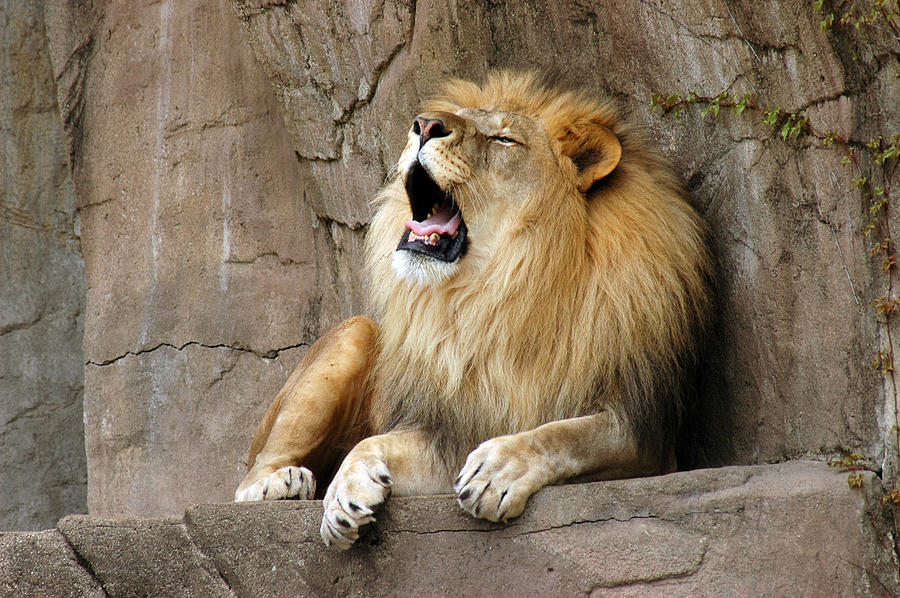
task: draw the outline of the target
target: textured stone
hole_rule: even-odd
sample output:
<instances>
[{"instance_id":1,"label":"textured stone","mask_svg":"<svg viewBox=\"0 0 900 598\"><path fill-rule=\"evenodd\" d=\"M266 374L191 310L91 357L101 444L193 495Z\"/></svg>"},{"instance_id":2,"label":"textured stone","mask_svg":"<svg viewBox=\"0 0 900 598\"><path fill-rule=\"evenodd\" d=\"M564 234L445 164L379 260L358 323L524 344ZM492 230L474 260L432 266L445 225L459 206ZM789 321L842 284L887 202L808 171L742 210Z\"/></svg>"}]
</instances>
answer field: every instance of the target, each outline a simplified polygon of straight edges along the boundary
<instances>
[{"instance_id":1,"label":"textured stone","mask_svg":"<svg viewBox=\"0 0 900 598\"><path fill-rule=\"evenodd\" d=\"M99 584L79 563L76 556L62 535L56 530L37 532L0 533L0 597L17 598L25 596L44 596L58 598L90 598L106 596Z\"/></svg>"},{"instance_id":2,"label":"textured stone","mask_svg":"<svg viewBox=\"0 0 900 598\"><path fill-rule=\"evenodd\" d=\"M849 488L846 473L815 462L792 462L779 465L698 470L652 478L549 487L534 495L523 516L506 525L476 520L461 512L452 496L391 498L356 546L345 552L324 546L318 532L323 509L320 500L201 505L190 508L181 519L104 518L76 515L61 520L58 531L0 534L0 595L72 595L217 597L222 596L480 596L508 595L565 596L896 596L900 590L900 576L891 514L879 499L883 490L876 475L864 471L861 488Z\"/></svg>"},{"instance_id":3,"label":"textured stone","mask_svg":"<svg viewBox=\"0 0 900 598\"><path fill-rule=\"evenodd\" d=\"M252 430L270 400L320 329L361 310L361 274L342 264L344 251L355 251L360 234L318 217L307 200L309 183L303 179L271 89L242 36L237 18L228 0L138 3L49 3L47 13L60 105L67 127L86 258L87 306L85 325L85 408L90 511L97 515L127 513L151 516L177 513L193 502L230 499L244 466Z\"/></svg>"},{"instance_id":4,"label":"textured stone","mask_svg":"<svg viewBox=\"0 0 900 598\"><path fill-rule=\"evenodd\" d=\"M55 89L44 27L43 2L0 1L0 529L40 529L52 526L63 514L86 511L86 470L82 418L84 277L72 183L68 173L65 138L56 103Z\"/></svg>"},{"instance_id":5,"label":"textured stone","mask_svg":"<svg viewBox=\"0 0 900 598\"><path fill-rule=\"evenodd\" d=\"M757 114L703 119L695 106L678 117L650 113L649 96L655 92L755 93L761 105L807 110L812 125L860 141L898 129L896 55L877 46L853 62L854 41L842 33L819 33L820 14L804 3L579 2L441 3L433 0L368 2L192 0L156 3L51 2L46 6L52 56L81 215L87 286L85 341L89 506L94 513L158 515L179 512L189 502L227 499L257 419L302 349L341 317L366 312L361 247L370 201L392 166L417 105L451 75L478 79L491 67L546 68L594 93L610 95L643 124L689 185L692 200L709 222L720 267L720 320L712 338L696 412L690 414L682 466L742 464L860 451L890 480L897 476L897 394L869 364L900 333L880 324L871 302L891 289L861 232L869 221L866 203L847 190L852 173L840 165L841 151L781 139ZM213 455L201 476L219 483L181 484L181 476L198 454ZM222 395L218 377L238 377Z\"/></svg>"},{"instance_id":6,"label":"textured stone","mask_svg":"<svg viewBox=\"0 0 900 598\"><path fill-rule=\"evenodd\" d=\"M780 596L892 596L900 589L891 520L879 501L880 487L877 477L867 473L862 490L849 489L845 475L817 463L797 462L783 465L695 471L653 478L546 488L534 496L524 515L507 526L474 520L461 512L452 497L415 497L390 499L377 524L347 553L323 547L318 534L322 505L314 501L198 506L188 511L186 521L192 537L238 595L363 596L485 596L489 595Z\"/></svg>"},{"instance_id":7,"label":"textured stone","mask_svg":"<svg viewBox=\"0 0 900 598\"><path fill-rule=\"evenodd\" d=\"M210 562L191 542L183 523L176 519L127 519L109 520L73 514L60 521L59 528L74 549L95 574L107 595L117 597L140 596L232 596L231 592Z\"/></svg>"},{"instance_id":8,"label":"textured stone","mask_svg":"<svg viewBox=\"0 0 900 598\"><path fill-rule=\"evenodd\" d=\"M418 103L450 75L480 79L488 67L539 68L557 72L561 80L613 98L648 128L689 186L693 201L711 225L713 246L720 263L720 319L711 341L708 363L696 413L691 414L683 465L754 463L855 450L866 454L892 478L896 472L897 400L869 365L885 334L870 303L888 290L888 278L868 255L862 231L869 219L866 204L847 191L852 173L840 165L841 151L783 142L758 114L701 119L699 106L677 118L650 112L650 94L695 91L702 95L754 93L761 105L806 110L816 131L834 129L847 138L866 139L880 132L886 139L900 126L895 109L900 83L885 78L883 67L867 84L865 69L880 63L896 66L896 39L863 66L852 61L846 35L819 32L820 15L804 3L576 2L455 3L452 7L430 0L416 2L412 9L399 1L360 6L353 2L333 3L323 12L316 1L275 2L235 0L245 31L283 106L287 129L298 131L319 113L321 122L343 134L329 137L340 142L327 160L312 156L291 136L305 169L317 182L312 202L336 218L356 217L392 163ZM344 30L332 53L322 54L311 29L328 32L337 21L370 22L382 11L410 24L401 48L384 64L346 59L348 46L362 56L381 56L398 35L365 28ZM322 89L346 106L358 88L366 88L367 101L357 105L349 119L311 106L298 107L287 99ZM294 75L299 56L303 74ZM318 17L317 29L307 22Z\"/></svg>"},{"instance_id":9,"label":"textured stone","mask_svg":"<svg viewBox=\"0 0 900 598\"><path fill-rule=\"evenodd\" d=\"M251 352L189 345L180 350L166 345L146 353L128 356L104 366L88 364L85 377L88 388L102 389L103 400L89 405L85 413L91 482L88 489L88 499L92 514L130 512L157 516L210 497L220 501L230 499L246 471L248 438L245 430L263 417L265 400L245 401L244 397L266 398L276 394L284 378L301 359L303 348L282 351L276 359L264 359ZM125 399L141 398L140 409Z\"/></svg>"}]
</instances>

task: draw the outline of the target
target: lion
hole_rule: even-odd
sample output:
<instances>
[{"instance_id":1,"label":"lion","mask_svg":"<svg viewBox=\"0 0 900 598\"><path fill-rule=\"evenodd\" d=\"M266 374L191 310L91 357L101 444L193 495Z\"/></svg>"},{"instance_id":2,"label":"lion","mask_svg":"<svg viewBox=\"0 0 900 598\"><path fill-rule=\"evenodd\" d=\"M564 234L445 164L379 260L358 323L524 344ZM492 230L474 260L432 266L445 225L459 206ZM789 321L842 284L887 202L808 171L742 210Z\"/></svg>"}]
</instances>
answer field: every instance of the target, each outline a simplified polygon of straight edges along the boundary
<instances>
[{"instance_id":1,"label":"lion","mask_svg":"<svg viewBox=\"0 0 900 598\"><path fill-rule=\"evenodd\" d=\"M500 523L521 515L531 494L549 484L661 474L676 470L674 447L690 372L695 369L711 312L712 268L705 225L690 204L671 166L609 102L541 83L538 75L503 71L490 74L482 85L455 79L414 120L395 170L377 197L365 247L375 321L359 315L335 327L313 345L270 407L252 439L247 474L236 491L236 501L316 497L316 480L327 482L321 535L326 544L349 549L389 495L454 493L460 506L473 516Z\"/></svg>"}]
</instances>

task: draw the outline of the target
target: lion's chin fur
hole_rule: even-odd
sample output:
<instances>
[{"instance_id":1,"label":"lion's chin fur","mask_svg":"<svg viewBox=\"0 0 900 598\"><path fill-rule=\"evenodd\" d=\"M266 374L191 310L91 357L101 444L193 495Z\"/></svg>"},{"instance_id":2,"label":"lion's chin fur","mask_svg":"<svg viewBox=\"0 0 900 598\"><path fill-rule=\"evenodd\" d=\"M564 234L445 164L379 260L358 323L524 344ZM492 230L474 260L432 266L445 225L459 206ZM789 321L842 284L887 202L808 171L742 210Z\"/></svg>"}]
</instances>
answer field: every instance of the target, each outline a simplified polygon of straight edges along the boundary
<instances>
[{"instance_id":1,"label":"lion's chin fur","mask_svg":"<svg viewBox=\"0 0 900 598\"><path fill-rule=\"evenodd\" d=\"M411 285L426 286L424 287L440 285L445 282L455 274L458 268L458 262L444 262L414 253L402 250L395 250L391 255L391 267L398 278Z\"/></svg>"}]
</instances>

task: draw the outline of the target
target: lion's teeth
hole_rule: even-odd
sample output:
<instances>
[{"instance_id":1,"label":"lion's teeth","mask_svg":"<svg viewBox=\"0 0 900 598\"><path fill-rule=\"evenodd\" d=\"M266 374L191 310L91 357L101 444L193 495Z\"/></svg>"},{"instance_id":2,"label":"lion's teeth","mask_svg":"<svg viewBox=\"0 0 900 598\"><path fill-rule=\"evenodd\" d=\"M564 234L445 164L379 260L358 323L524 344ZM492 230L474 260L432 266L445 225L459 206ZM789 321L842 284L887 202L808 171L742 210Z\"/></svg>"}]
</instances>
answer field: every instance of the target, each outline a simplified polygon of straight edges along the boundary
<instances>
[{"instance_id":1,"label":"lion's teeth","mask_svg":"<svg viewBox=\"0 0 900 598\"><path fill-rule=\"evenodd\" d=\"M423 241L431 244L435 246L440 239L440 234L436 232L432 233L429 235L419 235L412 231L410 231L408 236L407 241L411 243L415 241Z\"/></svg>"}]
</instances>

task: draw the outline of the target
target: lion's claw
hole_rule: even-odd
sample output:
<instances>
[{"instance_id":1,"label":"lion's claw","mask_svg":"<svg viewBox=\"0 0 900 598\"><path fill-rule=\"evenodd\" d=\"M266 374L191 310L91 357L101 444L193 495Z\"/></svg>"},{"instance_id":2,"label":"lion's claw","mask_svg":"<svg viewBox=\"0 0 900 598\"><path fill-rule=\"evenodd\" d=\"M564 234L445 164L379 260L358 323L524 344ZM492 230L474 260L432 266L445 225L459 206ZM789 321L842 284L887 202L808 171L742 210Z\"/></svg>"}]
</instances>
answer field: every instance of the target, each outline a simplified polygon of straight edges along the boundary
<instances>
[{"instance_id":1,"label":"lion's claw","mask_svg":"<svg viewBox=\"0 0 900 598\"><path fill-rule=\"evenodd\" d=\"M454 484L458 503L465 510L475 517L487 519L494 522L507 521L520 515L523 511L529 497L545 484L533 473L535 468L529 466L528 453L516 446L517 440L515 436L506 436L492 439L483 443L471 453Z\"/></svg>"},{"instance_id":2,"label":"lion's claw","mask_svg":"<svg viewBox=\"0 0 900 598\"><path fill-rule=\"evenodd\" d=\"M374 521L374 509L383 502L390 494L393 481L384 463L376 457L368 454L356 455L352 452L345 460L328 489L323 502L324 514L319 533L326 545L346 550L359 538L361 527Z\"/></svg>"},{"instance_id":3,"label":"lion's claw","mask_svg":"<svg viewBox=\"0 0 900 598\"><path fill-rule=\"evenodd\" d=\"M285 499L290 498L311 499L315 496L316 484L314 476L310 470L304 467L296 466L285 466L265 476L248 486L244 487L239 487L235 494L235 502L240 502Z\"/></svg>"}]
</instances>

